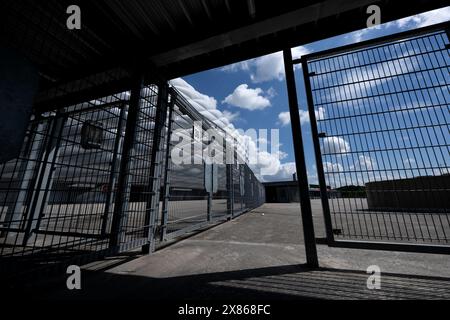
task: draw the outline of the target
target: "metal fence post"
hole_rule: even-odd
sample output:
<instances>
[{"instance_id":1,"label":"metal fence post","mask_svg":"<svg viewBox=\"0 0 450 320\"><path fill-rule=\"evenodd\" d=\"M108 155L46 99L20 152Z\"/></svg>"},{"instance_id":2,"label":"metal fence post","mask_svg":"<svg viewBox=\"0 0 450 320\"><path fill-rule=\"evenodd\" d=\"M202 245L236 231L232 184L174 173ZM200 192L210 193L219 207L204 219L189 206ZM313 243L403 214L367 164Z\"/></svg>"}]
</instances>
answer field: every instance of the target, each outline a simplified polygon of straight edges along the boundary
<instances>
[{"instance_id":1,"label":"metal fence post","mask_svg":"<svg viewBox=\"0 0 450 320\"><path fill-rule=\"evenodd\" d=\"M207 221L209 222L211 221L212 207L212 200L213 190L212 192L213 186L213 178L214 180L213 174L214 176L213 164L209 165L210 164L206 164L206 166L211 166L211 176L210 174L211 182L211 189L209 190L207 190Z\"/></svg>"},{"instance_id":2,"label":"metal fence post","mask_svg":"<svg viewBox=\"0 0 450 320\"><path fill-rule=\"evenodd\" d=\"M156 218L159 213L160 192L161 182L160 184L162 161L162 146L164 134L164 129L167 115L168 101L169 87L167 82L160 82L158 85L158 93L155 120L152 149L151 157L149 189L150 198L146 205L145 227L144 236L148 239L148 243L142 247L143 253L150 253L154 251L155 247L155 228Z\"/></svg>"},{"instance_id":3,"label":"metal fence post","mask_svg":"<svg viewBox=\"0 0 450 320\"><path fill-rule=\"evenodd\" d=\"M13 205L8 206L4 221L8 229L19 229L25 227L22 225L26 222L23 218L23 214L27 214L26 210L30 205L31 195L33 194L35 177L39 167L40 158L45 154L41 152L43 143L42 140L36 140L36 136L44 131L44 124L36 122L31 123L31 127L29 130L29 137L23 152L25 155L29 155L29 160L22 160L19 170L18 181L20 181L19 187L15 194L13 194ZM0 231L0 237L6 236L9 231ZM6 196L6 199L9 195L9 190Z\"/></svg>"},{"instance_id":4,"label":"metal fence post","mask_svg":"<svg viewBox=\"0 0 450 320\"><path fill-rule=\"evenodd\" d=\"M311 93L310 72L309 74L308 64L306 59L302 58L302 67L305 86L311 129L315 153L316 164L321 197L321 201L325 225L326 231L326 235L328 243L330 244L334 242L334 237L332 228L332 224L328 199L328 194L321 153L320 152L320 145L317 124L314 107L313 98Z\"/></svg>"},{"instance_id":5,"label":"metal fence post","mask_svg":"<svg viewBox=\"0 0 450 320\"><path fill-rule=\"evenodd\" d=\"M236 168L235 167L237 163L237 147L236 142L237 144L237 139L235 138L233 138L233 154L231 168L231 173L232 193L232 219L236 218L235 217L235 208L236 210L235 201L235 194L236 190L235 185L235 172Z\"/></svg>"},{"instance_id":6,"label":"metal fence post","mask_svg":"<svg viewBox=\"0 0 450 320\"><path fill-rule=\"evenodd\" d=\"M121 239L122 228L128 208L128 204L131 187L131 178L129 173L132 169L132 158L134 146L136 138L136 124L138 117L141 101L141 92L143 85L143 77L139 76L131 88L128 112L126 124L124 141L120 166L118 184L112 221L111 225L110 248L116 248L120 243Z\"/></svg>"},{"instance_id":7,"label":"metal fence post","mask_svg":"<svg viewBox=\"0 0 450 320\"><path fill-rule=\"evenodd\" d=\"M298 177L297 181L299 189L303 228L307 265L316 269L319 266L317 252L312 213L311 204L309 196L309 190L306 165L304 151L302 136L299 113L298 103L295 80L292 57L291 49L284 49L283 54L285 67L286 81L288 95L291 124L293 138L296 167Z\"/></svg>"},{"instance_id":8,"label":"metal fence post","mask_svg":"<svg viewBox=\"0 0 450 320\"><path fill-rule=\"evenodd\" d=\"M226 164L226 168L227 190L227 215L230 220L233 216L233 188L232 165L228 164Z\"/></svg>"},{"instance_id":9,"label":"metal fence post","mask_svg":"<svg viewBox=\"0 0 450 320\"><path fill-rule=\"evenodd\" d=\"M170 154L171 138L172 128L173 118L172 120L173 111L177 97L177 93L173 90L170 90L170 99L168 121L167 138L166 145L165 164L164 168L165 170L164 175L163 198L162 210L161 223L161 228L160 241L164 241L167 233L167 228L170 192L170 158L171 160Z\"/></svg>"},{"instance_id":10,"label":"metal fence post","mask_svg":"<svg viewBox=\"0 0 450 320\"><path fill-rule=\"evenodd\" d=\"M26 225L22 244L25 246L30 238L33 232L34 231L39 228L44 209L47 201L48 191L53 176L55 163L58 156L59 148L64 125L66 118L58 113L51 121L51 130L49 134L49 139L45 148L46 148L44 159L39 171L39 177L32 196L31 210L28 213L28 220Z\"/></svg>"},{"instance_id":11,"label":"metal fence post","mask_svg":"<svg viewBox=\"0 0 450 320\"><path fill-rule=\"evenodd\" d=\"M224 153L223 153L225 161L226 186L227 194L227 219L230 220L232 216L233 209L232 194L232 178L231 174L232 170L230 163L231 159L229 159L228 149L228 145L226 137L225 137L223 141L223 149Z\"/></svg>"},{"instance_id":12,"label":"metal fence post","mask_svg":"<svg viewBox=\"0 0 450 320\"><path fill-rule=\"evenodd\" d=\"M126 111L125 106L122 106L120 112L118 124L117 128L117 132L114 143L113 158L111 164L111 169L108 184L107 196L105 201L105 205L102 222L101 234L106 235L108 219L110 210L113 204L114 186L117 179L117 168L120 161L118 156L120 143L122 139L122 135L123 123L125 119Z\"/></svg>"},{"instance_id":13,"label":"metal fence post","mask_svg":"<svg viewBox=\"0 0 450 320\"><path fill-rule=\"evenodd\" d=\"M244 168L240 163L239 166L239 173L240 191L240 196L241 214L244 210L244 205L245 187L245 177L243 174L243 168Z\"/></svg>"}]
</instances>

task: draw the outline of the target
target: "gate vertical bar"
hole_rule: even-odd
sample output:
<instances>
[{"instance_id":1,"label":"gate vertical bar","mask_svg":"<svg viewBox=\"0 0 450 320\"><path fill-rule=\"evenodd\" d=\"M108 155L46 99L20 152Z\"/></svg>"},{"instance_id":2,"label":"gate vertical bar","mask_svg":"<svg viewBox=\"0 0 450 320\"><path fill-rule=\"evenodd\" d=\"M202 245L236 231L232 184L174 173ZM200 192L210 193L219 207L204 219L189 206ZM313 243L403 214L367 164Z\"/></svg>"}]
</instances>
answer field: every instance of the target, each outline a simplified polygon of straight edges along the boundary
<instances>
[{"instance_id":1,"label":"gate vertical bar","mask_svg":"<svg viewBox=\"0 0 450 320\"><path fill-rule=\"evenodd\" d=\"M303 228L307 265L310 267L316 268L319 266L317 252L314 229L312 214L311 204L309 196L309 190L302 135L299 114L298 103L292 57L291 49L284 49L283 54L285 67L286 81L288 96L291 121L296 167L298 177L297 181L299 189Z\"/></svg>"},{"instance_id":2,"label":"gate vertical bar","mask_svg":"<svg viewBox=\"0 0 450 320\"><path fill-rule=\"evenodd\" d=\"M117 127L117 133L115 139L113 153L113 158L111 164L109 180L108 184L107 197L105 201L105 207L102 220L102 225L101 234L105 236L106 232L110 209L113 204L114 185L117 178L117 169L119 160L118 159L118 155L121 139L122 141L122 128L126 113L126 109L125 106L122 106L120 112L119 119Z\"/></svg>"},{"instance_id":3,"label":"gate vertical bar","mask_svg":"<svg viewBox=\"0 0 450 320\"><path fill-rule=\"evenodd\" d=\"M233 161L234 154L231 158L229 155L228 148L230 148L229 143L227 139L224 139L224 143L226 174L226 178L227 200L227 219L231 219L233 215L233 179L232 174L233 172L231 163L229 163Z\"/></svg>"},{"instance_id":4,"label":"gate vertical bar","mask_svg":"<svg viewBox=\"0 0 450 320\"><path fill-rule=\"evenodd\" d=\"M207 165L208 166L211 166L211 177L210 175L211 181L211 185L210 183L211 188L208 192L207 190L207 221L209 222L211 221L212 207L212 198L213 190L212 192L213 186L213 182L214 176L213 178L214 172L213 167L214 169L214 164L205 164L205 169Z\"/></svg>"},{"instance_id":5,"label":"gate vertical bar","mask_svg":"<svg viewBox=\"0 0 450 320\"><path fill-rule=\"evenodd\" d=\"M307 60L304 58L301 60L306 93L312 136L315 154L316 164L321 197L321 201L326 231L326 235L328 243L331 244L334 242L334 237L332 228L332 224L328 199L328 194L324 170L323 163L320 150L320 144L318 132L317 121L315 114L314 105L311 88L310 78L311 74L309 72Z\"/></svg>"},{"instance_id":6,"label":"gate vertical bar","mask_svg":"<svg viewBox=\"0 0 450 320\"><path fill-rule=\"evenodd\" d=\"M39 230L41 221L45 214L45 209L47 205L48 201L48 196L53 184L53 178L55 169L55 165L58 159L62 136L63 134L64 126L67 120L67 115L61 115L58 113L55 122L57 133L57 137L52 137L51 144L53 148L51 152L51 161L46 169L45 176L43 185L45 190L39 195L38 202L38 206L35 207L38 213L38 218L33 227L32 231L34 229Z\"/></svg>"},{"instance_id":7,"label":"gate vertical bar","mask_svg":"<svg viewBox=\"0 0 450 320\"><path fill-rule=\"evenodd\" d=\"M160 82L158 85L158 94L155 119L152 148L150 170L149 192L151 196L146 205L145 228L144 237L148 239L147 244L142 247L142 253L150 253L154 251L155 245L155 226L156 218L159 213L160 191L161 165L163 160L162 157L162 149L164 126L166 120L167 114L169 88L167 82Z\"/></svg>"},{"instance_id":8,"label":"gate vertical bar","mask_svg":"<svg viewBox=\"0 0 450 320\"><path fill-rule=\"evenodd\" d=\"M33 192L34 182L37 169L39 166L39 158L43 156L43 152L41 152L42 145L42 141L36 139L37 132L43 132L44 124L40 123L32 123L29 132L29 138L26 145L24 154L29 155L29 159L21 162L18 180L21 181L17 194L14 197L14 206L8 206L7 212L4 220L8 228L24 228L23 224L27 221L23 220L23 215L28 213L26 211L29 206L30 196ZM8 232L0 232L0 237L6 235ZM23 213L23 208L25 208L25 212Z\"/></svg>"},{"instance_id":9,"label":"gate vertical bar","mask_svg":"<svg viewBox=\"0 0 450 320\"><path fill-rule=\"evenodd\" d=\"M242 213L244 209L244 204L245 186L245 179L243 176L243 167L240 163L239 165L239 173L240 191L240 201L241 209L240 213Z\"/></svg>"},{"instance_id":10,"label":"gate vertical bar","mask_svg":"<svg viewBox=\"0 0 450 320\"><path fill-rule=\"evenodd\" d=\"M170 192L170 156L171 137L173 118L173 111L177 97L177 93L173 90L170 90L170 99L168 120L167 139L166 144L165 165L163 193L162 215L161 218L161 228L160 241L164 241L166 236L167 231L168 215L168 211Z\"/></svg>"},{"instance_id":11,"label":"gate vertical bar","mask_svg":"<svg viewBox=\"0 0 450 320\"><path fill-rule=\"evenodd\" d=\"M234 219L235 215L235 191L235 176L234 171L235 173L235 168L237 161L237 153L236 138L233 137L233 146L232 144L233 149L232 156L231 173L232 193L232 219Z\"/></svg>"},{"instance_id":12,"label":"gate vertical bar","mask_svg":"<svg viewBox=\"0 0 450 320\"><path fill-rule=\"evenodd\" d=\"M129 200L129 196L131 188L131 179L130 174L132 167L132 158L136 135L136 124L138 117L141 101L141 92L143 85L143 79L140 75L135 78L130 92L130 96L128 112L126 124L124 141L120 166L118 184L112 221L111 227L110 248L114 248L119 245L122 231L122 227L124 222Z\"/></svg>"},{"instance_id":13,"label":"gate vertical bar","mask_svg":"<svg viewBox=\"0 0 450 320\"><path fill-rule=\"evenodd\" d=\"M228 211L229 219L233 219L234 205L234 190L233 173L232 164L228 164L226 168L227 168L228 187L228 199L227 203L228 207L227 209Z\"/></svg>"},{"instance_id":14,"label":"gate vertical bar","mask_svg":"<svg viewBox=\"0 0 450 320\"><path fill-rule=\"evenodd\" d=\"M28 213L28 220L25 227L22 245L26 246L34 230L39 229L40 220L42 217L42 212L47 196L47 191L53 176L54 167L58 154L59 146L64 125L65 119L61 117L59 113L50 121L52 121L50 134L48 138L48 143L46 140L45 155L39 170L39 177L32 196L31 204L31 208Z\"/></svg>"}]
</instances>

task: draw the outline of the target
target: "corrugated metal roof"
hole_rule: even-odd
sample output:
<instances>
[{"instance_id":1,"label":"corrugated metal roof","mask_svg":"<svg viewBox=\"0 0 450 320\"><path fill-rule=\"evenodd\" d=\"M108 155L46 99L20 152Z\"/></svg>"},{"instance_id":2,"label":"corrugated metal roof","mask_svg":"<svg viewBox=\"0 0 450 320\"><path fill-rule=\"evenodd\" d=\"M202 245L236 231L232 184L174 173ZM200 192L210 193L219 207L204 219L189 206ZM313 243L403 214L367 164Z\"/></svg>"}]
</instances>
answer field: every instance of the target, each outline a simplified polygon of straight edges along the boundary
<instances>
[{"instance_id":1,"label":"corrugated metal roof","mask_svg":"<svg viewBox=\"0 0 450 320\"><path fill-rule=\"evenodd\" d=\"M52 82L65 81L125 63L144 61L166 77L171 78L246 59L279 50L288 46L298 45L364 27L365 23L365 7L370 3L380 3L383 8L383 20L387 21L412 14L445 6L447 1L411 0L406 7L398 1L348 0L305 0L301 1L281 0L274 1L262 0L50 0L43 1L31 0L1 0L0 5L1 45L12 48L22 53L38 67L42 76ZM81 7L82 29L69 31L66 26L66 7L75 3Z\"/></svg>"}]
</instances>

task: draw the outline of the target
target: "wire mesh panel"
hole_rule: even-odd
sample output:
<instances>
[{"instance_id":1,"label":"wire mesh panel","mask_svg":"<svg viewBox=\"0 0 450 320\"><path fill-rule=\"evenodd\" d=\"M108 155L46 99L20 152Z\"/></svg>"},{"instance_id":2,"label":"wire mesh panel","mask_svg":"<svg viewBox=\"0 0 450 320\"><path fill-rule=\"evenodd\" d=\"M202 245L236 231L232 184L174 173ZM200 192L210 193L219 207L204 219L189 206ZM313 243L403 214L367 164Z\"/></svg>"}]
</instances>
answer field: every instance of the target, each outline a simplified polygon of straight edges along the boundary
<instances>
[{"instance_id":1,"label":"wire mesh panel","mask_svg":"<svg viewBox=\"0 0 450 320\"><path fill-rule=\"evenodd\" d=\"M162 156L161 142L167 134L167 123L165 115L167 97L162 97L158 85L139 86L135 91L127 91L48 112L35 112L29 126L19 157L0 165L0 252L2 276L16 276L23 272L39 270L49 265L56 266L128 250L152 243L153 213L158 209L153 198L159 198Z\"/></svg>"},{"instance_id":2,"label":"wire mesh panel","mask_svg":"<svg viewBox=\"0 0 450 320\"><path fill-rule=\"evenodd\" d=\"M192 139L194 122L204 120L203 130L213 127L208 121L166 84L145 86L141 83L124 92L68 106L52 111L36 111L29 123L20 156L0 165L0 274L14 277L50 266L63 266L141 247L146 251L153 251L156 241L171 239L227 219L232 212L230 187L235 185L229 165L219 164L209 167L205 163L202 152L194 152L190 163L173 162L172 155L183 145L172 139L182 129L186 138ZM247 165L239 165L238 185L241 198L240 212L254 208L262 199L251 201L256 180ZM211 171L209 177L215 180L213 190L207 191L207 170ZM210 141L200 138L199 149L205 151ZM55 91L76 89L73 83ZM187 141L188 148L195 147L191 139Z\"/></svg>"},{"instance_id":3,"label":"wire mesh panel","mask_svg":"<svg viewBox=\"0 0 450 320\"><path fill-rule=\"evenodd\" d=\"M227 181L230 177L227 177L227 171L226 164L218 164L217 167L217 174L218 188L217 192L212 195L212 204L211 213L212 219L221 219L226 218L229 213L227 205L230 200L229 197L230 195L227 189Z\"/></svg>"},{"instance_id":4,"label":"wire mesh panel","mask_svg":"<svg viewBox=\"0 0 450 320\"><path fill-rule=\"evenodd\" d=\"M184 230L191 229L195 226L207 222L207 200L208 196L204 186L204 165L201 154L192 154L193 146L193 129L195 119L186 110L180 109L176 103L172 121L172 138L170 143L168 163L169 185L169 193L167 211L167 235L174 233L178 234ZM199 142L202 149L204 144ZM179 159L174 158L175 154Z\"/></svg>"},{"instance_id":5,"label":"wire mesh panel","mask_svg":"<svg viewBox=\"0 0 450 320\"><path fill-rule=\"evenodd\" d=\"M4 267L11 265L17 271L19 266L26 270L48 264L53 264L84 253L102 250L108 248L107 237L112 210L112 202L114 198L113 185L117 175L117 163L120 159L121 143L123 136L122 128L126 119L127 93L119 94L72 106L57 111L34 115L29 126L20 156L0 166L0 192L2 204L0 254Z\"/></svg>"},{"instance_id":6,"label":"wire mesh panel","mask_svg":"<svg viewBox=\"0 0 450 320\"><path fill-rule=\"evenodd\" d=\"M153 149L160 150L156 144L159 139L156 132L160 132L165 133L165 122L160 113L165 111L162 105L158 107L158 87L154 85L143 87L140 92L140 99L135 121L130 124L133 129L133 140L130 147L132 151L128 154L128 158L123 160L129 162L125 169L121 174L126 176L126 182L123 190L120 190L122 199L117 205L121 207L116 209L116 215L120 217L120 225L116 231L118 238L117 245L126 245L134 247L145 244L149 241L147 232L151 226L152 222L150 218L153 208L151 203L153 195L159 199L159 184L160 180L158 168L162 160L161 155L152 153L158 153ZM154 184L155 180L158 186L155 190Z\"/></svg>"},{"instance_id":7,"label":"wire mesh panel","mask_svg":"<svg viewBox=\"0 0 450 320\"><path fill-rule=\"evenodd\" d=\"M161 207L158 232L161 240L169 240L206 226L214 224L240 214L261 205L264 201L263 187L246 164L236 164L216 163L212 166L205 163L205 150L207 150L209 141L206 134L209 129L214 129L220 134L226 135L224 131L216 126L191 106L189 102L172 88L176 96L171 114L170 137L168 141L166 164L166 175ZM208 192L207 179L214 179L212 190ZM235 163L238 157L234 153Z\"/></svg>"},{"instance_id":8,"label":"wire mesh panel","mask_svg":"<svg viewBox=\"0 0 450 320\"><path fill-rule=\"evenodd\" d=\"M406 35L394 39L384 38L381 42L374 41L354 47L340 48L321 54L310 55L303 58L303 64L318 166L323 178L320 182L324 187L330 186L333 190L333 199L322 193L326 201L324 208L326 214L330 213L333 236L337 239L387 241L423 244L450 244L450 211L449 100L449 69L450 65L448 36L444 30Z\"/></svg>"},{"instance_id":9,"label":"wire mesh panel","mask_svg":"<svg viewBox=\"0 0 450 320\"><path fill-rule=\"evenodd\" d=\"M244 192L245 180L242 179L242 170L243 165L238 164L234 164L236 165L233 165L232 173L233 183L233 203L234 215L238 215L244 211L243 194Z\"/></svg>"},{"instance_id":10,"label":"wire mesh panel","mask_svg":"<svg viewBox=\"0 0 450 320\"><path fill-rule=\"evenodd\" d=\"M39 217L33 233L44 235L43 244L53 247L67 244L71 241L80 242L80 236L95 237L104 237L108 230L109 220L112 207L111 205L114 195L110 194L111 186L117 174L117 154L120 150L120 142L123 138L122 129L125 118L126 106L126 93L106 98L106 105L98 99L97 104L87 103L74 106L56 115L53 121L60 124L61 129L57 139L53 159L49 159L52 173L41 187L43 194L42 202Z\"/></svg>"}]
</instances>

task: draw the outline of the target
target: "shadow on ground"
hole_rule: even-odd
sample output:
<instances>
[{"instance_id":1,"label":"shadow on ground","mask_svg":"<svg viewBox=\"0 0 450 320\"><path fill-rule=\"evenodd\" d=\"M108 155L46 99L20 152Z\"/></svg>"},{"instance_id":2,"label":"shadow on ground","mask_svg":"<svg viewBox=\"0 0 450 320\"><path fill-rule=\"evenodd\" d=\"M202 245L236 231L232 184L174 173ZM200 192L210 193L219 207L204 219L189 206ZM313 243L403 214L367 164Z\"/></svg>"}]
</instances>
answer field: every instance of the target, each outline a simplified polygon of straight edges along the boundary
<instances>
[{"instance_id":1,"label":"shadow on ground","mask_svg":"<svg viewBox=\"0 0 450 320\"><path fill-rule=\"evenodd\" d=\"M33 288L33 298L42 299L73 300L95 300L99 299L142 300L224 300L228 299L251 300L331 299L450 299L450 279L438 277L420 276L408 276L399 274L383 273L381 277L381 290L367 290L368 273L358 271L322 268L316 269L310 269L303 265L288 265L284 266L182 276L163 278L155 278L123 273L111 273L106 270L88 271L83 272L82 290L76 291L70 291L65 288L65 280L50 288ZM42 293L36 296L37 291Z\"/></svg>"}]
</instances>

